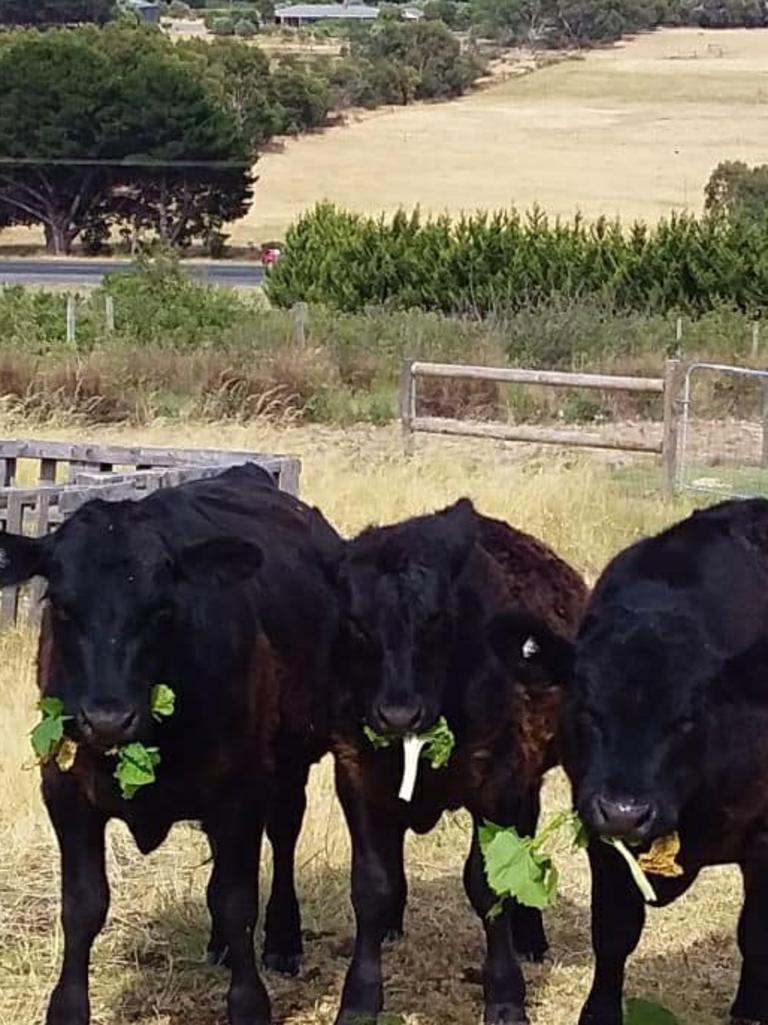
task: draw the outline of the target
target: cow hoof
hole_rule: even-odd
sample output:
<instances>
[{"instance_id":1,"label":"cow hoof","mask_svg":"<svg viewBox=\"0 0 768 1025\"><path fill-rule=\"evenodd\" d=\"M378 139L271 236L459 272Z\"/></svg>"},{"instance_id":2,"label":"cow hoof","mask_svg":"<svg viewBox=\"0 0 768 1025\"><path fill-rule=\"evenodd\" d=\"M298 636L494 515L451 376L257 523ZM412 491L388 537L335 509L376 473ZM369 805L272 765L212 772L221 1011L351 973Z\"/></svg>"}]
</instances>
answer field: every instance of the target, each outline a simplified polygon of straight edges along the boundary
<instances>
[{"instance_id":1,"label":"cow hoof","mask_svg":"<svg viewBox=\"0 0 768 1025\"><path fill-rule=\"evenodd\" d=\"M378 1014L364 1011L345 1010L341 1009L335 1021L334 1025L376 1025L378 1018Z\"/></svg>"},{"instance_id":2,"label":"cow hoof","mask_svg":"<svg viewBox=\"0 0 768 1025\"><path fill-rule=\"evenodd\" d=\"M391 944L400 941L403 937L403 931L402 926L398 928L393 928L386 931L383 936L382 942L386 944Z\"/></svg>"},{"instance_id":3,"label":"cow hoof","mask_svg":"<svg viewBox=\"0 0 768 1025\"><path fill-rule=\"evenodd\" d=\"M301 953L295 954L282 954L277 952L263 953L263 965L269 970L274 971L287 976L294 976L298 975L301 967L302 957Z\"/></svg>"},{"instance_id":4,"label":"cow hoof","mask_svg":"<svg viewBox=\"0 0 768 1025\"><path fill-rule=\"evenodd\" d=\"M498 1004L488 1004L485 1009L484 1016L484 1025L529 1025L529 1021L524 1010L517 1005L505 1003Z\"/></svg>"},{"instance_id":5,"label":"cow hoof","mask_svg":"<svg viewBox=\"0 0 768 1025\"><path fill-rule=\"evenodd\" d=\"M271 1025L271 1012L269 999L263 985L235 985L230 988L228 999L228 1005L229 1025Z\"/></svg>"},{"instance_id":6,"label":"cow hoof","mask_svg":"<svg viewBox=\"0 0 768 1025\"><path fill-rule=\"evenodd\" d=\"M63 987L57 986L52 993L46 1018L46 1025L90 1025L90 1008L87 990L80 987Z\"/></svg>"},{"instance_id":7,"label":"cow hoof","mask_svg":"<svg viewBox=\"0 0 768 1025\"><path fill-rule=\"evenodd\" d=\"M622 1025L623 1017L621 1013L617 1015L596 1013L585 1009L582 1013L579 1019L579 1025Z\"/></svg>"}]
</instances>

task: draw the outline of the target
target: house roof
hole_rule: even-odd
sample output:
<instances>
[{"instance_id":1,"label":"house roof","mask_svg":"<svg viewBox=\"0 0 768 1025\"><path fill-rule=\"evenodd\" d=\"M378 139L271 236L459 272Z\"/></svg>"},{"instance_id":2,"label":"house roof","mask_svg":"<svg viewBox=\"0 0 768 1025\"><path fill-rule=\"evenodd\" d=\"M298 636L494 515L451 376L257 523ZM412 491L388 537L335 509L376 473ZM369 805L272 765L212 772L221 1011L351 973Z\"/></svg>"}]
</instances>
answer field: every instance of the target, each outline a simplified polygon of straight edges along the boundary
<instances>
[{"instance_id":1,"label":"house roof","mask_svg":"<svg viewBox=\"0 0 768 1025\"><path fill-rule=\"evenodd\" d=\"M379 8L363 4L332 4L297 4L280 7L276 9L277 18L289 18L309 20L334 19L354 19L369 20L376 19L379 14Z\"/></svg>"}]
</instances>

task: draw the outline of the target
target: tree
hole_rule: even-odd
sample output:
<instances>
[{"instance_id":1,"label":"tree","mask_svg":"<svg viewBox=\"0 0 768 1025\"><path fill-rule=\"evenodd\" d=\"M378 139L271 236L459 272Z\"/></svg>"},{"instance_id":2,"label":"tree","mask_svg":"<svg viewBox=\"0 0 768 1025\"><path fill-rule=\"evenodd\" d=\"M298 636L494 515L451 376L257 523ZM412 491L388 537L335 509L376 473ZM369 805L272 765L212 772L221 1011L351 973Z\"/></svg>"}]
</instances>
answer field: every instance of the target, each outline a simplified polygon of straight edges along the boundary
<instances>
[{"instance_id":1,"label":"tree","mask_svg":"<svg viewBox=\"0 0 768 1025\"><path fill-rule=\"evenodd\" d=\"M283 134L297 134L303 130L322 126L326 121L329 109L330 97L327 80L301 68L284 64L273 73L272 78L273 94L279 118L279 131Z\"/></svg>"},{"instance_id":2,"label":"tree","mask_svg":"<svg viewBox=\"0 0 768 1025\"><path fill-rule=\"evenodd\" d=\"M251 38L257 34L257 28L253 21L243 18L236 22L235 27L235 34L238 38L247 39Z\"/></svg>"},{"instance_id":3,"label":"tree","mask_svg":"<svg viewBox=\"0 0 768 1025\"><path fill-rule=\"evenodd\" d=\"M39 27L93 22L104 25L115 13L115 0L0 0L0 24L5 25L35 26Z\"/></svg>"},{"instance_id":4,"label":"tree","mask_svg":"<svg viewBox=\"0 0 768 1025\"><path fill-rule=\"evenodd\" d=\"M222 105L230 112L253 158L264 144L279 131L282 114L278 107L271 80L269 61L259 48L228 39L215 39L210 41L196 40L178 44L177 51L180 58L194 66L196 75L200 76Z\"/></svg>"},{"instance_id":5,"label":"tree","mask_svg":"<svg viewBox=\"0 0 768 1025\"><path fill-rule=\"evenodd\" d=\"M477 70L471 61L462 55L459 41L445 25L438 21L416 22L390 22L377 24L366 38L356 44L356 53L372 60L382 60L397 63L415 72L414 94L418 98L434 98L456 96L464 92L476 76Z\"/></svg>"},{"instance_id":6,"label":"tree","mask_svg":"<svg viewBox=\"0 0 768 1025\"><path fill-rule=\"evenodd\" d=\"M758 165L752 168L742 161L727 161L719 164L712 173L705 189L705 209L708 213L724 216L731 220L764 221L768 215L768 164Z\"/></svg>"},{"instance_id":7,"label":"tree","mask_svg":"<svg viewBox=\"0 0 768 1025\"><path fill-rule=\"evenodd\" d=\"M0 51L0 138L2 142L0 169L0 200L11 210L16 223L42 223L50 252L67 252L82 225L109 186L109 173L102 167L77 163L84 158L95 160L110 157L108 111L114 99L115 81L109 62L76 37L50 34L40 38L23 38Z\"/></svg>"},{"instance_id":8,"label":"tree","mask_svg":"<svg viewBox=\"0 0 768 1025\"><path fill-rule=\"evenodd\" d=\"M175 55L151 50L144 58L127 48L124 61L109 59L89 44L89 33L63 32L23 38L0 50L0 134L3 150L0 166L0 206L10 209L16 222L42 224L50 252L65 254L84 231L97 238L105 223L123 218L138 226L151 226L161 237L181 241L244 211L251 193L246 147L233 119Z\"/></svg>"}]
</instances>

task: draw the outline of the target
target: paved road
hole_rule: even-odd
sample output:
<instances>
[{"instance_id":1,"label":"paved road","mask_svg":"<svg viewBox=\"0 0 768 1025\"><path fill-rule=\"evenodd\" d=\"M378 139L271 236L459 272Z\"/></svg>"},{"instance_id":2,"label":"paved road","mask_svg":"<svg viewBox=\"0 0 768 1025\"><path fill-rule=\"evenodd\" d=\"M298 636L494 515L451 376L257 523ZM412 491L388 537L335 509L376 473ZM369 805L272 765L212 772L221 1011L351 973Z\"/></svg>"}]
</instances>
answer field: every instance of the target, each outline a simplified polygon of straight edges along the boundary
<instances>
[{"instance_id":1,"label":"paved road","mask_svg":"<svg viewBox=\"0 0 768 1025\"><path fill-rule=\"evenodd\" d=\"M0 259L0 284L98 285L107 273L131 270L132 264L127 260L69 259L65 260L25 259ZM217 262L181 264L191 277L220 285L235 287L253 287L261 284L264 272L260 265L253 263Z\"/></svg>"}]
</instances>

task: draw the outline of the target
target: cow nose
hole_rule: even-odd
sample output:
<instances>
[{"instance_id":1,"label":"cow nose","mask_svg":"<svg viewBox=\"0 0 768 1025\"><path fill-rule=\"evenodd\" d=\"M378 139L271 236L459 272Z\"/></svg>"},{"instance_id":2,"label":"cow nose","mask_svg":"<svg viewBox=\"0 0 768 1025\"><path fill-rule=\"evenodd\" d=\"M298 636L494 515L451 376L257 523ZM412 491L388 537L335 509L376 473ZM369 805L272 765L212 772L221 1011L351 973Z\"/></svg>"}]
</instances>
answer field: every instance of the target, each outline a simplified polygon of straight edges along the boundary
<instances>
[{"instance_id":1,"label":"cow nose","mask_svg":"<svg viewBox=\"0 0 768 1025\"><path fill-rule=\"evenodd\" d=\"M424 715L424 708L422 704L414 702L406 704L380 704L376 706L375 715L381 725L383 732L388 732L404 734L417 732Z\"/></svg>"},{"instance_id":2,"label":"cow nose","mask_svg":"<svg viewBox=\"0 0 768 1025\"><path fill-rule=\"evenodd\" d=\"M112 746L131 739L138 721L138 713L129 707L124 705L85 703L81 705L78 717L86 737L106 746Z\"/></svg>"},{"instance_id":3,"label":"cow nose","mask_svg":"<svg viewBox=\"0 0 768 1025\"><path fill-rule=\"evenodd\" d=\"M656 809L650 801L626 797L614 797L601 794L595 796L591 804L591 826L601 835L631 841L642 841L648 838L657 816Z\"/></svg>"}]
</instances>

